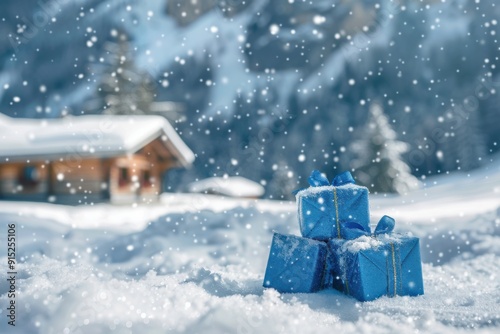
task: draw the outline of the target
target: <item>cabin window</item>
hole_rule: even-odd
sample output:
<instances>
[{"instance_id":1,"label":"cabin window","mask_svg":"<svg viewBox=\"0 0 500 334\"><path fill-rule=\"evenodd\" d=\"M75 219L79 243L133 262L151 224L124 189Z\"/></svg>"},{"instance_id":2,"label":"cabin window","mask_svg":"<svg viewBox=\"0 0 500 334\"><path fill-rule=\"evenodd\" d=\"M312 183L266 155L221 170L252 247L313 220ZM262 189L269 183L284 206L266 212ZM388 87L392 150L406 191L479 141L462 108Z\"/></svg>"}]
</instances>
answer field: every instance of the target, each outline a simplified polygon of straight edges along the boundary
<instances>
[{"instance_id":1,"label":"cabin window","mask_svg":"<svg viewBox=\"0 0 500 334\"><path fill-rule=\"evenodd\" d=\"M121 187L125 186L129 184L129 172L127 168L119 168L119 178L118 182L120 187Z\"/></svg>"},{"instance_id":2,"label":"cabin window","mask_svg":"<svg viewBox=\"0 0 500 334\"><path fill-rule=\"evenodd\" d=\"M148 188L152 187L151 176L151 172L149 171L143 171L142 174L142 187L147 188Z\"/></svg>"},{"instance_id":3,"label":"cabin window","mask_svg":"<svg viewBox=\"0 0 500 334\"><path fill-rule=\"evenodd\" d=\"M19 185L20 185L24 188L33 188L37 186L40 182L40 172L36 166L25 166L21 171L18 181Z\"/></svg>"}]
</instances>

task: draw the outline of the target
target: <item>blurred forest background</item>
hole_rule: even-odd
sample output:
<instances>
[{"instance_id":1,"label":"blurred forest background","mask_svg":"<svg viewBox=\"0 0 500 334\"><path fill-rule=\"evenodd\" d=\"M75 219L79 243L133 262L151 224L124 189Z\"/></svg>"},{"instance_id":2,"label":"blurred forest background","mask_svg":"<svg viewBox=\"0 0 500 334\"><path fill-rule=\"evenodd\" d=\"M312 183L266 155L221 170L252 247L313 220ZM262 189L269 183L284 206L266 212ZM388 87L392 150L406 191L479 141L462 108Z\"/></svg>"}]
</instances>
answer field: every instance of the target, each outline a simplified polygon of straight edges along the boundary
<instances>
[{"instance_id":1,"label":"blurred forest background","mask_svg":"<svg viewBox=\"0 0 500 334\"><path fill-rule=\"evenodd\" d=\"M471 170L482 165L498 150L500 138L498 20L500 16L500 6L495 0L378 0L247 0L243 1L215 0L25 0L0 2L0 112L15 117L51 118L95 113L132 114L163 112L198 157L192 170L168 173L167 181L174 191L193 179L227 174L244 176L265 185L269 197L289 197L292 190L306 185L305 179L313 169L319 169L330 177L343 170L353 170L359 181L375 191L403 193L415 186L417 178L460 170Z\"/></svg>"}]
</instances>

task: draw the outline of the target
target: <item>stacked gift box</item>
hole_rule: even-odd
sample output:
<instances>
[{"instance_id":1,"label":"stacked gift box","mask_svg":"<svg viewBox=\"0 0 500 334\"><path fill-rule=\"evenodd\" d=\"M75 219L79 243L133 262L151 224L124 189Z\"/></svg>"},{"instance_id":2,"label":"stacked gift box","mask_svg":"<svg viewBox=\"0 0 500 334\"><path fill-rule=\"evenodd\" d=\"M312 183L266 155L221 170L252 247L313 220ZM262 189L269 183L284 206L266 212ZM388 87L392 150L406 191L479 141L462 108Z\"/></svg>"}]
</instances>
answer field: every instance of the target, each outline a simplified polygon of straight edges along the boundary
<instances>
[{"instance_id":1,"label":"stacked gift box","mask_svg":"<svg viewBox=\"0 0 500 334\"><path fill-rule=\"evenodd\" d=\"M372 234L370 227L368 189L357 185L349 172L345 172L335 177L332 183L318 171L313 171L308 180L311 187L295 192L298 206L298 218L302 237L274 233L264 280L264 287L273 288L281 292L307 293L329 288L337 289L362 301L373 300L385 295L391 296L404 295L414 296L423 294L423 285L419 243L419 238L393 232L395 220L385 215L379 222Z\"/></svg>"}]
</instances>

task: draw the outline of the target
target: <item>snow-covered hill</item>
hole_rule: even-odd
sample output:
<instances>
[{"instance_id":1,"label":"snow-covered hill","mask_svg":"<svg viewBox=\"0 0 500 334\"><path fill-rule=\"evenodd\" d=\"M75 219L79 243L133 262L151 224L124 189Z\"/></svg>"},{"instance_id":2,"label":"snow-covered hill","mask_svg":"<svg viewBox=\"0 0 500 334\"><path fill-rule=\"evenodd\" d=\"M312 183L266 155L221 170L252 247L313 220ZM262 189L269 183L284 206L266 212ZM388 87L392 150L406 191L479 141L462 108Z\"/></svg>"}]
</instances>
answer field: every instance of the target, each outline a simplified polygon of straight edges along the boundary
<instances>
[{"instance_id":1,"label":"snow-covered hill","mask_svg":"<svg viewBox=\"0 0 500 334\"><path fill-rule=\"evenodd\" d=\"M18 264L17 326L15 332L6 326L5 317L7 290L5 269L0 274L1 333L16 333L280 333L367 333L414 332L427 333L498 332L500 324L500 164L494 163L472 175L459 174L430 179L426 188L402 197L371 196L372 222L384 214L395 216L398 231L409 231L421 238L425 291L425 296L388 298L362 303L333 290L310 294L280 294L271 289L263 289L262 281L273 231L298 234L295 202L233 199L209 195L165 194L159 204L144 206L113 206L105 204L75 207L29 203L0 202L1 245L5 245L6 223L16 223ZM6 248L0 248L2 268L6 262Z\"/></svg>"}]
</instances>

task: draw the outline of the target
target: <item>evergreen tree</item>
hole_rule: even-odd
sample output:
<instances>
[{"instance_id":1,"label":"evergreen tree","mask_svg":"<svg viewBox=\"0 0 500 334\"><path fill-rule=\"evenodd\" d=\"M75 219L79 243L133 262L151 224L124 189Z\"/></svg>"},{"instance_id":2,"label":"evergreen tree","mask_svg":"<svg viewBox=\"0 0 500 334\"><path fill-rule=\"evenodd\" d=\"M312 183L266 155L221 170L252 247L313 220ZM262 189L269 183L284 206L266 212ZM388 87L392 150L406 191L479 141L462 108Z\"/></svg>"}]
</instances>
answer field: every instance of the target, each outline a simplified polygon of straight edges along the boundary
<instances>
[{"instance_id":1,"label":"evergreen tree","mask_svg":"<svg viewBox=\"0 0 500 334\"><path fill-rule=\"evenodd\" d=\"M288 200L292 200L295 196L291 193L298 188L298 185L291 169L289 169L285 161L281 161L273 166L273 174L269 186L269 193L273 195L274 199Z\"/></svg>"},{"instance_id":2,"label":"evergreen tree","mask_svg":"<svg viewBox=\"0 0 500 334\"><path fill-rule=\"evenodd\" d=\"M116 43L110 43L106 46L109 56L108 65L98 89L98 95L101 102L100 107L107 114L122 115L141 114L145 114L149 113L155 96L154 91L153 81L150 75L137 69L130 51L126 35L120 34Z\"/></svg>"},{"instance_id":3,"label":"evergreen tree","mask_svg":"<svg viewBox=\"0 0 500 334\"><path fill-rule=\"evenodd\" d=\"M370 108L368 122L363 132L361 139L353 143L350 148L357 157L351 164L359 181L370 188L373 192L392 193L405 193L412 189L418 187L418 180L410 173L410 168L402 159L401 155L408 150L408 144L396 139L396 133L391 127L380 105L376 104L372 104Z\"/></svg>"}]
</instances>

